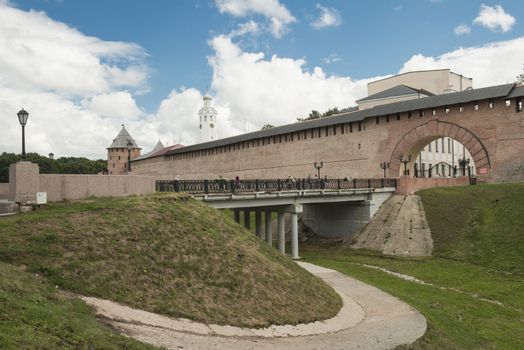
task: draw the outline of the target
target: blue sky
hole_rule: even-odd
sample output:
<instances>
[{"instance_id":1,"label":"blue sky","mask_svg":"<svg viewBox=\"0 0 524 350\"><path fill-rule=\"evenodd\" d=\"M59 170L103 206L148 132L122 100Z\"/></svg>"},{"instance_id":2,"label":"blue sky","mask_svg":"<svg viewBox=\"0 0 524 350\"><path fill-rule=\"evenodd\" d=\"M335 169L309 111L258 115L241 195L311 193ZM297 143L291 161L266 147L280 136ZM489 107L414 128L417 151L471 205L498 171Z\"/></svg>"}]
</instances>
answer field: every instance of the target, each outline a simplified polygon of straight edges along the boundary
<instances>
[{"instance_id":1,"label":"blue sky","mask_svg":"<svg viewBox=\"0 0 524 350\"><path fill-rule=\"evenodd\" d=\"M32 69L31 75L12 61L0 66L0 89L4 88L5 104L14 110L22 103L45 115L67 110L85 123L72 123L66 134L78 133L82 142L66 145L56 142L65 135L45 128L50 123L61 123L60 118L50 116L40 126L40 143L33 146L42 153L47 149L92 157L103 156L103 148L97 144L112 140L122 122L129 125L134 136L147 149L160 139L167 143L179 142L189 144L197 141L196 114L203 93L209 88L223 123L220 137L255 130L267 123L279 125L292 122L314 108L322 111L334 106L347 107L366 94L365 86L368 81L410 69L428 69L446 67L473 78L476 87L505 83L521 72L524 61L524 26L524 7L521 0L503 0L494 2L438 0L385 1L212 0L186 1L92 0L88 1L56 0L0 0L0 8L10 23L0 23L0 48L27 47L30 53L16 49L8 52L13 61L28 62ZM0 151L13 149L11 138L17 138L16 126L6 124L5 142L0 141ZM28 26L27 33L11 36L13 29L21 25ZM44 106L44 99L57 102L52 106ZM21 92L31 90L32 99ZM63 34L69 39L56 42Z\"/></svg>"},{"instance_id":2,"label":"blue sky","mask_svg":"<svg viewBox=\"0 0 524 350\"><path fill-rule=\"evenodd\" d=\"M261 50L268 55L275 54L282 57L305 58L309 67L320 66L328 73L360 79L378 75L395 74L411 56L418 53L433 56L464 46L473 46L503 39L515 38L523 34L523 26L518 20L509 33L494 32L485 28L471 25L473 31L468 35L454 36L454 27L463 23L470 24L477 15L482 1L422 0L398 1L300 1L281 1L298 20L289 27L289 32L281 38L274 38L269 32L258 37L252 42L246 39L242 46L247 50ZM149 55L147 61L151 68L150 92L137 98L138 102L152 112L157 108L161 100L174 88L185 86L205 90L211 83L212 71L205 58L213 53L207 42L215 35L229 32L246 19L221 14L212 0L186 1L159 0L153 1L125 0L55 1L51 0L25 1L16 0L11 2L20 8L44 11L53 19L64 22L85 34L107 40L135 42L145 49ZM318 15L319 10L316 6L321 3L325 7L337 9L342 19L340 26L316 30L310 24ZM505 11L518 18L524 18L524 4L519 0L492 3L502 6ZM328 64L323 60L332 54L341 60ZM259 20L262 16L252 15L253 20Z\"/></svg>"}]
</instances>

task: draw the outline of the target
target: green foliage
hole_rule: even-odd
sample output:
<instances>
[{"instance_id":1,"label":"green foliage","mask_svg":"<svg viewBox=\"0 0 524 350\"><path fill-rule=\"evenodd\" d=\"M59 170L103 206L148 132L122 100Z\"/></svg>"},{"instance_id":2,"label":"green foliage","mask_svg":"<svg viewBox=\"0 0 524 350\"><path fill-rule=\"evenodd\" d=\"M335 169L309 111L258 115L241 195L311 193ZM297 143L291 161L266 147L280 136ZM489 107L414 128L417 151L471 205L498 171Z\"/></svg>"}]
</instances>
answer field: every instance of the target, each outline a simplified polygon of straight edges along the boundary
<instances>
[{"instance_id":1,"label":"green foliage","mask_svg":"<svg viewBox=\"0 0 524 350\"><path fill-rule=\"evenodd\" d=\"M483 185L432 189L419 192L431 230L435 246L434 255L448 259L459 260L497 270L501 270L524 277L524 213L524 182L515 184Z\"/></svg>"},{"instance_id":2,"label":"green foliage","mask_svg":"<svg viewBox=\"0 0 524 350\"><path fill-rule=\"evenodd\" d=\"M311 114L310 112L308 116L309 117L301 118L297 118L297 121L300 122L322 118L331 116L339 113L338 107L334 107L323 113L322 114L315 110L312 110Z\"/></svg>"},{"instance_id":3,"label":"green foliage","mask_svg":"<svg viewBox=\"0 0 524 350\"><path fill-rule=\"evenodd\" d=\"M38 164L40 169L40 173L45 174L96 174L106 169L107 169L107 161L101 159L97 160L92 160L80 157L61 157L57 159L52 159L42 156L37 153L26 153L27 160ZM21 160L21 156L17 154L4 152L0 156L0 182L9 182L9 166Z\"/></svg>"},{"instance_id":4,"label":"green foliage","mask_svg":"<svg viewBox=\"0 0 524 350\"><path fill-rule=\"evenodd\" d=\"M263 126L261 130L265 130L269 129L274 128L274 125L270 124L267 124Z\"/></svg>"}]
</instances>

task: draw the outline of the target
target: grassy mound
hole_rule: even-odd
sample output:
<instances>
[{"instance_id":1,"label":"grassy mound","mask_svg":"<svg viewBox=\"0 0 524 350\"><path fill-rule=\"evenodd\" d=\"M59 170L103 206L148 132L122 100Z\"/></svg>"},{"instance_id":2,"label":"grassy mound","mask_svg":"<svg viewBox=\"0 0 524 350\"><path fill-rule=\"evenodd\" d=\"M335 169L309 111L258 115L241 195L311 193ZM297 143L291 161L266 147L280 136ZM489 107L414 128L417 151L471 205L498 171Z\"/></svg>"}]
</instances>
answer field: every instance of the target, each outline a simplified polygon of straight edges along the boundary
<instances>
[{"instance_id":1,"label":"grassy mound","mask_svg":"<svg viewBox=\"0 0 524 350\"><path fill-rule=\"evenodd\" d=\"M400 257L384 256L377 252L351 249L339 244L302 244L301 256L308 261L335 269L373 285L398 297L418 309L428 320L428 329L425 335L414 344L397 348L411 350L524 349L524 334L523 330L524 314L524 254L524 182L514 184L486 185L428 189L418 193L422 200L435 245L434 257L411 259ZM401 279L369 267L369 265L412 276L431 284L423 285Z\"/></svg>"},{"instance_id":2,"label":"grassy mound","mask_svg":"<svg viewBox=\"0 0 524 350\"><path fill-rule=\"evenodd\" d=\"M141 349L157 349L117 334L97 321L88 306L78 299L71 299L58 293L45 279L40 278L34 274L25 273L20 269L0 262L0 348L5 350L32 349Z\"/></svg>"},{"instance_id":3,"label":"grassy mound","mask_svg":"<svg viewBox=\"0 0 524 350\"><path fill-rule=\"evenodd\" d=\"M341 307L341 299L331 288L255 237L222 213L187 197L179 195L155 195L146 197L87 200L82 202L54 204L43 210L0 220L0 261L24 267L29 271L39 273L61 288L87 295L109 299L149 311L211 323L256 327L278 324L308 322L334 316Z\"/></svg>"},{"instance_id":4,"label":"grassy mound","mask_svg":"<svg viewBox=\"0 0 524 350\"><path fill-rule=\"evenodd\" d=\"M448 259L459 260L497 270L501 270L518 275L524 276L524 183L512 184L485 185L430 189L418 193L422 200L435 245L434 255Z\"/></svg>"}]
</instances>

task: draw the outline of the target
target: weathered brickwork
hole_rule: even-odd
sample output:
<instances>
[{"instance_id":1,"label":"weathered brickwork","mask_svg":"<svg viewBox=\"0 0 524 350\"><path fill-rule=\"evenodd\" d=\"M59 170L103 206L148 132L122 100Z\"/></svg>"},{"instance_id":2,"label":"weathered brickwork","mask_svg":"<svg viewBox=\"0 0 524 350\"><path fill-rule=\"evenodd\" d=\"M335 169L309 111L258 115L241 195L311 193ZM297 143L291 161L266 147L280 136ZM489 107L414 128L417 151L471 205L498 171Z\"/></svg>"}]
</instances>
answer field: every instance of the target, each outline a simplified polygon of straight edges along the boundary
<instances>
[{"instance_id":1,"label":"weathered brickwork","mask_svg":"<svg viewBox=\"0 0 524 350\"><path fill-rule=\"evenodd\" d=\"M403 169L398 157L411 154L414 158L422 148L430 142L444 136L453 138L464 144L471 154L478 171L479 182L524 181L524 112L519 112L516 107L517 99L512 98L508 107L505 98L436 108L364 119L363 121L305 130L266 138L260 138L210 149L151 158L132 162L133 173L153 175L158 178L174 178L177 174L181 179L230 178L275 178L315 176L314 161L324 161L321 177L380 177L384 174L379 164L386 161L391 163L387 176L398 177ZM413 161L408 166L413 170Z\"/></svg>"}]
</instances>

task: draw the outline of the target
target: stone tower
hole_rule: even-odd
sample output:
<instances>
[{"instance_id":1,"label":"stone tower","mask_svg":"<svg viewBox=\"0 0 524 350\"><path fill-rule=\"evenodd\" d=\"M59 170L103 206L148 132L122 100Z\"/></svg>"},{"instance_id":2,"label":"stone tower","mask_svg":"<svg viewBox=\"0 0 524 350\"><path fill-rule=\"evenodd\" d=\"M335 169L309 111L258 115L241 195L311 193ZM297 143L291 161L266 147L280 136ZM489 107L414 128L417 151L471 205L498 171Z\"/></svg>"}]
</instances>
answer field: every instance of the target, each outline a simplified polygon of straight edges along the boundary
<instances>
[{"instance_id":1,"label":"stone tower","mask_svg":"<svg viewBox=\"0 0 524 350\"><path fill-rule=\"evenodd\" d=\"M205 142L212 141L218 139L217 126L217 113L216 109L211 106L211 98L207 93L203 98L204 105L199 111L200 142Z\"/></svg>"},{"instance_id":2,"label":"stone tower","mask_svg":"<svg viewBox=\"0 0 524 350\"><path fill-rule=\"evenodd\" d=\"M137 146L137 145L122 123L122 129L109 147L107 148L108 152L108 164L107 168L110 175L122 175L128 173L128 147L127 145L130 140L131 146L131 150L130 155L131 159L133 159L140 156L141 148Z\"/></svg>"}]
</instances>

